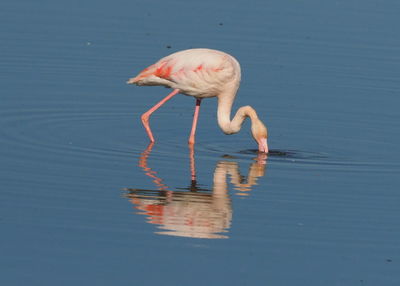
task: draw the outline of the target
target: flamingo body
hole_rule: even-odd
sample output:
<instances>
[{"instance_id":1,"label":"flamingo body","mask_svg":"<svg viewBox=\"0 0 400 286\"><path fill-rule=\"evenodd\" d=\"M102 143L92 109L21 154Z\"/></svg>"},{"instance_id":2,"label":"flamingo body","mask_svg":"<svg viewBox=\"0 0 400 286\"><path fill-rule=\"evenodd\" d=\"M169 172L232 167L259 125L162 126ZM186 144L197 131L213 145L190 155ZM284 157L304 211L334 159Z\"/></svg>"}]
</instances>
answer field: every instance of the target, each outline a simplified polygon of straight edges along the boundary
<instances>
[{"instance_id":1,"label":"flamingo body","mask_svg":"<svg viewBox=\"0 0 400 286\"><path fill-rule=\"evenodd\" d=\"M252 135L259 145L259 151L268 152L268 148L266 140L267 136L267 130L265 126L258 118L257 114L254 109L249 106L241 107L236 114L232 121L230 115L233 102L240 84L241 74L240 66L237 60L229 54L220 51L208 49L190 49L177 52L163 58L154 64L146 68L135 77L128 80L127 84L132 84L150 86L166 86L174 89L174 91L148 111L142 115L142 121L150 139L150 141L155 142L149 124L149 119L150 115L167 101L178 93L196 97L196 108L189 143L194 145L194 138L201 100L204 98L214 97L218 97L218 123L224 133L229 134L237 133L240 129L243 122L246 117L250 117L252 121Z\"/></svg>"},{"instance_id":2,"label":"flamingo body","mask_svg":"<svg viewBox=\"0 0 400 286\"><path fill-rule=\"evenodd\" d=\"M198 98L215 97L223 91L227 85L233 84L238 88L240 81L240 66L236 59L226 53L219 51L207 49L191 49L189 50L179 51L161 59L156 63L148 67L138 74L135 78L131 79L128 83L134 83L138 85L160 85L170 87L174 89L179 89L180 93Z\"/></svg>"}]
</instances>

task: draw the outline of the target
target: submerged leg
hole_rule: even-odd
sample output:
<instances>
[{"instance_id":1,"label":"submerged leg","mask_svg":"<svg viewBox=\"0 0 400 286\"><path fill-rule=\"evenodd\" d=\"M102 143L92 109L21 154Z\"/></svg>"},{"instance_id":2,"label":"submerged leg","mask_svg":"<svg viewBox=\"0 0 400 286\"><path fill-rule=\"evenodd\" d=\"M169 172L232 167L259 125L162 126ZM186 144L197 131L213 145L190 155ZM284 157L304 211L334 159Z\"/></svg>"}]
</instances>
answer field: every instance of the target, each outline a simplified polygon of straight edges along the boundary
<instances>
[{"instance_id":1,"label":"submerged leg","mask_svg":"<svg viewBox=\"0 0 400 286\"><path fill-rule=\"evenodd\" d=\"M194 146L193 144L189 144L189 156L190 162L191 180L191 186L196 186L196 174L195 161L195 157Z\"/></svg>"},{"instance_id":2,"label":"submerged leg","mask_svg":"<svg viewBox=\"0 0 400 286\"><path fill-rule=\"evenodd\" d=\"M151 108L141 116L141 119L145 129L148 135L151 142L155 142L149 123L149 119L152 113L162 106L162 105L174 96L179 93L179 89L176 89L173 91L167 96Z\"/></svg>"},{"instance_id":3,"label":"submerged leg","mask_svg":"<svg viewBox=\"0 0 400 286\"><path fill-rule=\"evenodd\" d=\"M196 99L196 105L193 119L192 128L189 139L188 143L190 144L194 144L195 142L195 135L196 129L199 113L201 101L201 99Z\"/></svg>"}]
</instances>

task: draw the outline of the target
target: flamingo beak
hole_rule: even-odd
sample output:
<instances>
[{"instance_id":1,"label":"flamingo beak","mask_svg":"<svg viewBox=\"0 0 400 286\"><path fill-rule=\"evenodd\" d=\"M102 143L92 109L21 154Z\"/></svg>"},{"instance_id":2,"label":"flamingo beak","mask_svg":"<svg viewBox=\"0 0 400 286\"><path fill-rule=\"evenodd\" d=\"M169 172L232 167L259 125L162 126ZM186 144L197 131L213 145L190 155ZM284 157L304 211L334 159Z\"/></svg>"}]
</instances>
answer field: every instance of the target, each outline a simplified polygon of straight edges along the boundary
<instances>
[{"instance_id":1,"label":"flamingo beak","mask_svg":"<svg viewBox=\"0 0 400 286\"><path fill-rule=\"evenodd\" d=\"M268 153L269 151L267 142L267 138L262 138L257 141L259 145L259 149L257 149L261 152Z\"/></svg>"}]
</instances>

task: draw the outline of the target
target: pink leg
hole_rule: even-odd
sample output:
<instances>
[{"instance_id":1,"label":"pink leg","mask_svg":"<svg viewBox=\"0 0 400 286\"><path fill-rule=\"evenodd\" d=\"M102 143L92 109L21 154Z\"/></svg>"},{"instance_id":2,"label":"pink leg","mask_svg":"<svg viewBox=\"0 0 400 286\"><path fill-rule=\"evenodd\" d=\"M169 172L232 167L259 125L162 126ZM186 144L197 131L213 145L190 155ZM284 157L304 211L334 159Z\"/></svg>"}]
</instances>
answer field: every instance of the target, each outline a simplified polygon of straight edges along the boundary
<instances>
[{"instance_id":1,"label":"pink leg","mask_svg":"<svg viewBox=\"0 0 400 286\"><path fill-rule=\"evenodd\" d=\"M149 119L152 113L162 106L162 105L174 96L179 93L179 89L176 89L155 105L141 116L141 119L145 129L148 135L151 142L155 142L149 123Z\"/></svg>"},{"instance_id":2,"label":"pink leg","mask_svg":"<svg viewBox=\"0 0 400 286\"><path fill-rule=\"evenodd\" d=\"M196 129L199 113L201 101L201 99L196 99L196 105L193 119L192 128L189 139L189 144L194 144L195 142L195 135Z\"/></svg>"},{"instance_id":3,"label":"pink leg","mask_svg":"<svg viewBox=\"0 0 400 286\"><path fill-rule=\"evenodd\" d=\"M195 161L194 146L193 144L189 144L189 155L190 161L191 179L192 183L195 183L196 181L196 174Z\"/></svg>"}]
</instances>

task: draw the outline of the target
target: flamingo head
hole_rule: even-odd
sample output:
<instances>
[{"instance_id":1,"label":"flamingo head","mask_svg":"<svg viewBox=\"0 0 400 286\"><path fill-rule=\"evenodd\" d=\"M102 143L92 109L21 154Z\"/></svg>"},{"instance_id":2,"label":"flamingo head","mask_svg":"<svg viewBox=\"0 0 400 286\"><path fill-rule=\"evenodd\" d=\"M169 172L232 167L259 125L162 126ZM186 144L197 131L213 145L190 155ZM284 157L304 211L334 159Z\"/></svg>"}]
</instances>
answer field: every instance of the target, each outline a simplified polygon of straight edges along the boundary
<instances>
[{"instance_id":1,"label":"flamingo head","mask_svg":"<svg viewBox=\"0 0 400 286\"><path fill-rule=\"evenodd\" d=\"M268 153L269 151L267 141L268 136L268 132L266 127L262 122L262 121L257 118L253 120L251 129L253 138L254 138L258 145L258 150L261 152Z\"/></svg>"}]
</instances>

